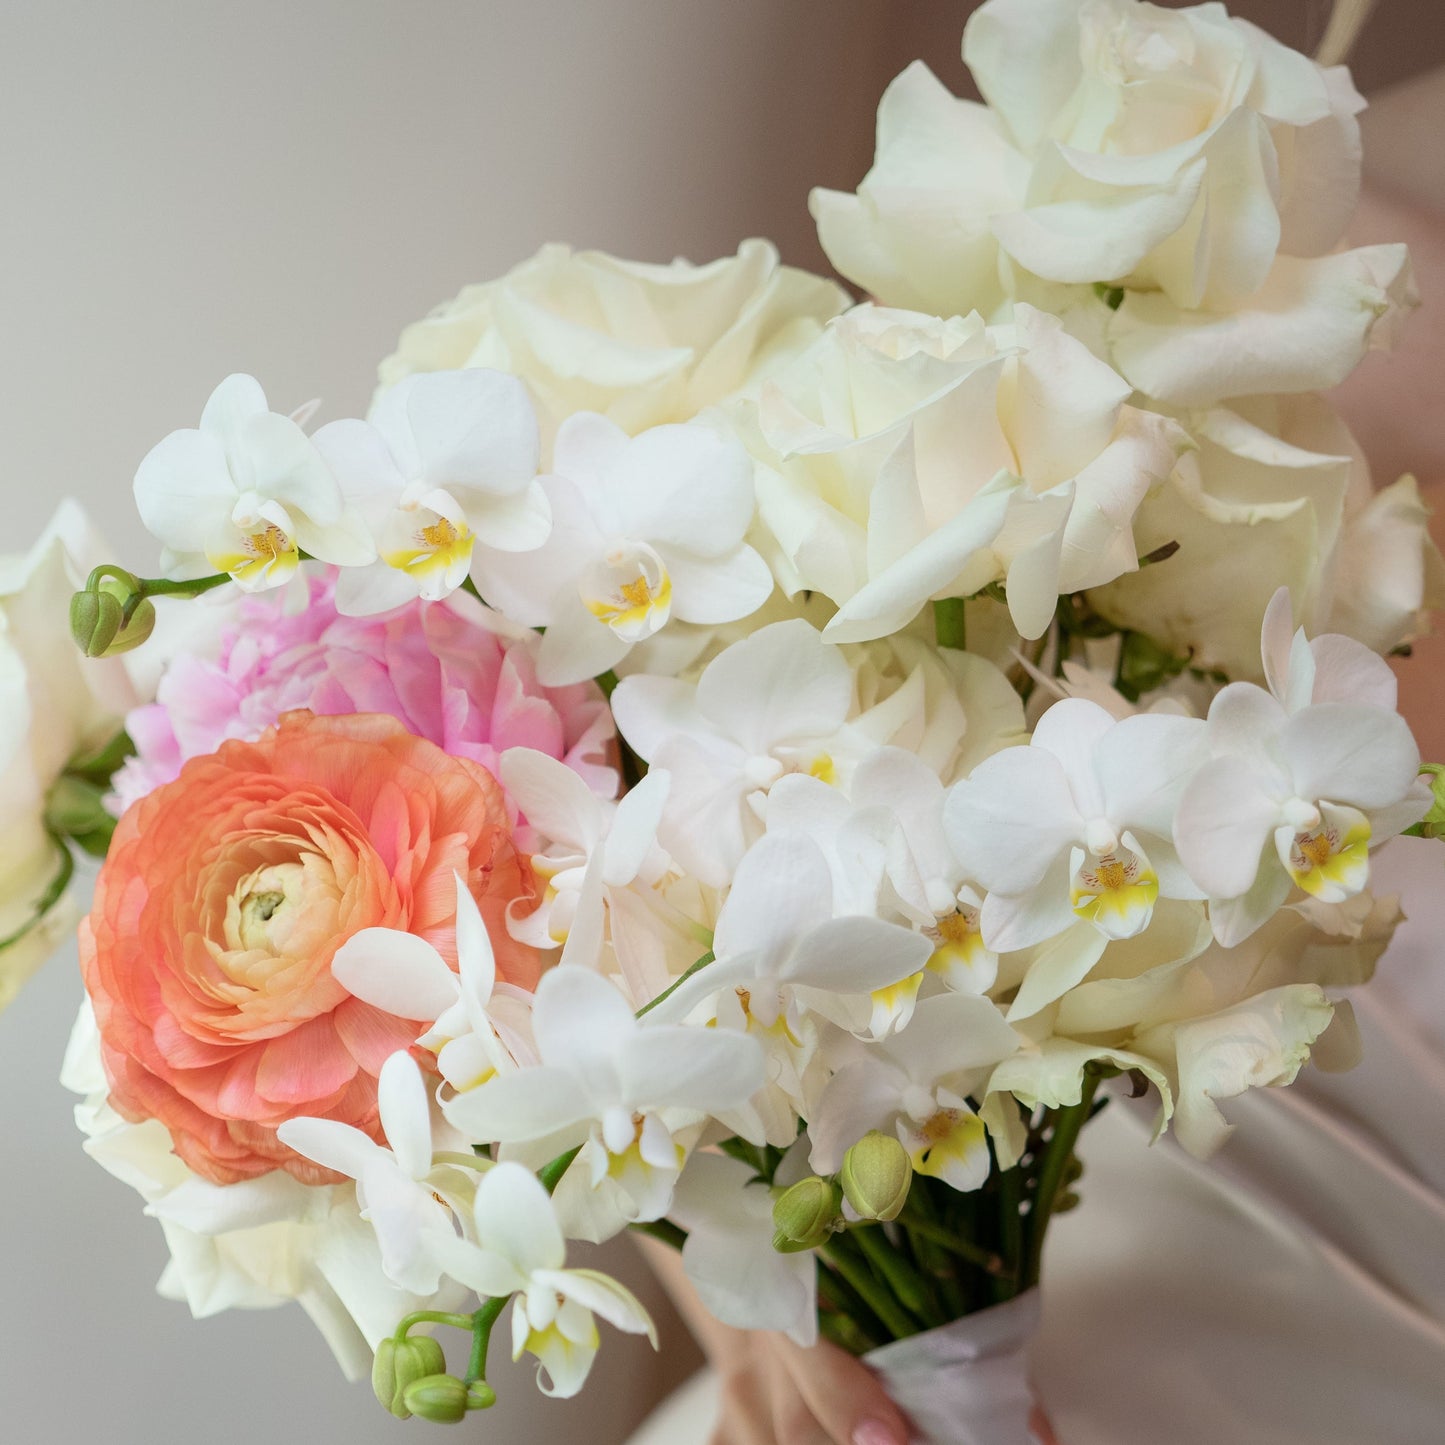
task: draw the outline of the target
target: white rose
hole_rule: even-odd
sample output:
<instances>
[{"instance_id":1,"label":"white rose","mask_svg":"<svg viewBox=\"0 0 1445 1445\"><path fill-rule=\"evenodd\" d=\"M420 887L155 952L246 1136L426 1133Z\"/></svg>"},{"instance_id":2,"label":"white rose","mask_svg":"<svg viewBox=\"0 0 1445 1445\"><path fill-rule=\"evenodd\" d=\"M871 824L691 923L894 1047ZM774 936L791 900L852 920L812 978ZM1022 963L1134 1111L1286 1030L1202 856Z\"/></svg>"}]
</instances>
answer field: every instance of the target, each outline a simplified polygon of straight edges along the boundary
<instances>
[{"instance_id":1,"label":"white rose","mask_svg":"<svg viewBox=\"0 0 1445 1445\"><path fill-rule=\"evenodd\" d=\"M1011 143L997 117L984 106L952 96L922 61L917 61L891 82L879 105L875 162L854 195L820 188L811 192L810 207L824 252L839 272L885 304L949 316L977 310L990 315L1005 299L997 242L989 223L991 216L1023 205L1029 173L1028 159Z\"/></svg>"},{"instance_id":2,"label":"white rose","mask_svg":"<svg viewBox=\"0 0 1445 1445\"><path fill-rule=\"evenodd\" d=\"M1328 567L1345 516L1345 500L1355 468L1362 466L1348 429L1320 397L1259 397L1180 417L1198 446L1183 459L1166 485L1143 503L1135 520L1135 535L1143 554L1174 541L1180 550L1163 561L1122 578L1090 595L1097 610L1121 626L1144 633L1203 670L1220 669L1232 678L1253 679L1260 675L1259 626L1270 599L1279 585L1288 585L1297 615L1317 632L1328 582Z\"/></svg>"},{"instance_id":3,"label":"white rose","mask_svg":"<svg viewBox=\"0 0 1445 1445\"><path fill-rule=\"evenodd\" d=\"M83 1098L74 1111L89 1155L111 1174L137 1191L163 1230L170 1257L157 1288L164 1297L185 1302L197 1319L235 1308L266 1308L294 1300L301 1304L326 1339L346 1376L358 1380L369 1372L374 1347L409 1312L422 1307L448 1309L459 1307L466 1291L450 1282L435 1296L421 1298L396 1289L384 1278L373 1228L361 1218L353 1185L310 1187L279 1171L237 1185L217 1186L192 1173L175 1155L168 1130L156 1120L126 1121L111 1106L94 1015L88 999L82 1004L66 1050L61 1084Z\"/></svg>"},{"instance_id":4,"label":"white rose","mask_svg":"<svg viewBox=\"0 0 1445 1445\"><path fill-rule=\"evenodd\" d=\"M890 85L879 109L877 158L856 196L818 190L811 199L821 242L839 270L885 304L1001 317L1011 301L1028 301L1060 316L1139 391L1173 405L1200 407L1239 395L1324 389L1342 380L1370 348L1389 344L1396 320L1416 303L1405 247L1384 245L1333 253L1355 208L1360 178L1359 98L1344 68L1324 69L1213 3L1178 10L1127 0L990 0L968 21L963 50L988 107L956 99L919 63Z\"/></svg>"},{"instance_id":5,"label":"white rose","mask_svg":"<svg viewBox=\"0 0 1445 1445\"><path fill-rule=\"evenodd\" d=\"M1059 594L1101 584L1138 565L1130 523L1143 496L1169 473L1184 438L1172 421L1124 405L1130 387L1050 317L1020 304L1011 325L987 329L977 315L945 321L915 313L860 306L829 325L816 343L736 410L739 428L758 460L759 544L786 592L821 592L840 608L824 630L831 642L864 641L897 632L933 599L971 595L997 580L1005 583L1012 621L1024 637L1039 637L1052 618Z\"/></svg>"},{"instance_id":6,"label":"white rose","mask_svg":"<svg viewBox=\"0 0 1445 1445\"><path fill-rule=\"evenodd\" d=\"M1200 904L1171 903L1171 912L1135 938L1111 945L1091 974L1048 1008L1017 1025L1029 1043L994 1072L989 1089L1010 1091L1028 1106L1077 1103L1085 1064L1096 1058L1140 1073L1160 1091L1159 1131L1173 1120L1181 1145L1201 1158L1215 1150L1231 1132L1216 1103L1254 1087L1289 1083L1342 1006L1329 995L1368 981L1401 916L1397 901L1361 893L1343 905L1324 905L1313 899L1282 909L1242 945L1227 949L1213 943ZM1000 965L999 989L1017 979L1017 956L1005 956ZM1327 1061L1348 1067L1348 1040L1332 1040Z\"/></svg>"},{"instance_id":7,"label":"white rose","mask_svg":"<svg viewBox=\"0 0 1445 1445\"><path fill-rule=\"evenodd\" d=\"M1345 520L1331 564L1329 606L1324 610L1322 630L1352 636L1380 654L1387 653L1428 632L1430 611L1445 607L1445 561L1429 533L1430 510L1423 502L1414 476L1406 475L1377 493L1371 491L1366 469L1357 466L1345 504Z\"/></svg>"},{"instance_id":8,"label":"white rose","mask_svg":"<svg viewBox=\"0 0 1445 1445\"><path fill-rule=\"evenodd\" d=\"M1353 211L1359 188L1360 144L1356 115L1364 104L1342 68L1326 71L1215 3L1174 10L1135 0L991 0L969 20L963 51L981 91L1034 163L1025 205L993 222L1001 244L1017 262L1040 276L1067 282L1111 282L1165 293L1180 308L1228 309L1260 288L1277 254L1318 257L1336 245Z\"/></svg>"},{"instance_id":9,"label":"white rose","mask_svg":"<svg viewBox=\"0 0 1445 1445\"><path fill-rule=\"evenodd\" d=\"M403 332L396 352L380 365L382 389L413 373L478 366L509 372L526 380L545 412L544 431L550 432L574 411L599 411L631 434L663 423L684 421L733 393L846 306L848 298L835 283L780 263L772 243L756 239L743 242L737 254L699 266L681 260L659 265L621 260L596 251L574 252L564 245L549 245L498 280L472 285Z\"/></svg>"},{"instance_id":10,"label":"white rose","mask_svg":"<svg viewBox=\"0 0 1445 1445\"><path fill-rule=\"evenodd\" d=\"M66 501L29 554L0 558L0 941L0 995L0 1008L7 1004L24 981L60 941L74 917L69 900L63 896L42 920L35 916L60 872L65 859L45 825L46 795L75 755L102 746L120 729L125 713L139 701L122 659L87 660L69 636L70 595L84 582L85 568L105 555L78 505Z\"/></svg>"},{"instance_id":11,"label":"white rose","mask_svg":"<svg viewBox=\"0 0 1445 1445\"><path fill-rule=\"evenodd\" d=\"M971 651L935 647L919 637L900 632L892 637L841 649L854 675L858 714L854 725L878 744L902 748L917 756L946 784L966 775L983 759L1005 748L1022 744L1027 738L1022 700L1003 672L996 665Z\"/></svg>"}]
</instances>

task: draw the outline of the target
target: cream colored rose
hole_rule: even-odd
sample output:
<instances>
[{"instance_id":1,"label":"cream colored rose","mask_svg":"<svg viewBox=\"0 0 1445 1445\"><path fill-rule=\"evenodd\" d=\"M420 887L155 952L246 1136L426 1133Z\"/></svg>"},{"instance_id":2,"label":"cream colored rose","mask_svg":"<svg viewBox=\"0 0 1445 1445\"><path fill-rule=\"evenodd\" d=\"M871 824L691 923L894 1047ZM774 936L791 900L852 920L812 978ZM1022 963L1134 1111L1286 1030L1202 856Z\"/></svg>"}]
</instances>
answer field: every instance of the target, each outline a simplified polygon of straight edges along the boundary
<instances>
[{"instance_id":1,"label":"cream colored rose","mask_svg":"<svg viewBox=\"0 0 1445 1445\"><path fill-rule=\"evenodd\" d=\"M1077 1103L1086 1062L1096 1059L1142 1074L1159 1092L1158 1130L1172 1123L1180 1144L1199 1157L1214 1152L1231 1131L1217 1104L1254 1087L1288 1084L1314 1050L1320 1067L1348 1068L1352 1061L1349 1005L1331 1002L1331 993L1367 982L1401 918L1398 901L1361 893L1344 904L1326 905L1312 899L1282 909L1242 945L1227 949L1213 943L1201 904L1172 901L1143 934L1111 945L1089 975L1052 1005L1017 1025L1028 1041L1018 1054L997 1067L988 1087L1012 1093L1027 1106ZM1012 987L1031 958L1025 954L1001 958L998 991ZM1339 1036L1329 1025L1344 1014Z\"/></svg>"},{"instance_id":2,"label":"cream colored rose","mask_svg":"<svg viewBox=\"0 0 1445 1445\"><path fill-rule=\"evenodd\" d=\"M563 245L549 245L498 280L473 285L403 332L396 352L382 363L378 373L383 390L413 372L484 366L518 375L530 385L553 429L570 414L584 410L601 412L631 434L662 423L682 422L741 388L846 306L848 297L835 283L782 264L771 242L746 240L736 255L698 266L679 260L665 266L626 261L596 251L575 252Z\"/></svg>"},{"instance_id":3,"label":"cream colored rose","mask_svg":"<svg viewBox=\"0 0 1445 1445\"><path fill-rule=\"evenodd\" d=\"M1359 187L1360 143L1356 115L1364 104L1343 69L1325 70L1214 3L1175 10L1131 0L991 0L970 19L963 50L980 89L1017 144L1034 158L1024 205L994 220L995 233L1012 258L1037 275L1069 282L1108 282L1165 293L1181 309L1229 309L1259 289L1278 254L1318 257L1336 245L1353 211Z\"/></svg>"},{"instance_id":4,"label":"cream colored rose","mask_svg":"<svg viewBox=\"0 0 1445 1445\"><path fill-rule=\"evenodd\" d=\"M998 118L983 105L954 97L920 60L892 81L879 104L875 163L853 194L818 188L811 193L810 206L824 251L839 272L887 305L951 315L978 311L991 316L1007 294L990 217L1023 205L1030 169L1027 157L1013 145Z\"/></svg>"},{"instance_id":5,"label":"cream colored rose","mask_svg":"<svg viewBox=\"0 0 1445 1445\"><path fill-rule=\"evenodd\" d=\"M36 912L62 868L63 854L45 827L46 796L73 756L105 744L121 726L125 712L139 701L122 660L86 660L70 639L69 598L85 579L84 567L104 555L79 507L66 501L29 554L0 558L0 938L10 942L0 945L0 1008L9 1002L24 981L57 947L75 917L68 895L41 919Z\"/></svg>"},{"instance_id":6,"label":"cream colored rose","mask_svg":"<svg viewBox=\"0 0 1445 1445\"><path fill-rule=\"evenodd\" d=\"M735 410L737 422L757 461L758 520L755 539L785 591L822 593L839 608L823 631L831 642L865 641L901 630L933 599L972 595L993 582L1004 582L1013 623L1024 637L1038 637L1051 621L1059 594L1101 584L1138 565L1130 524L1140 500L1170 472L1184 438L1171 421L1124 405L1130 387L1051 318L1020 304L1011 325L988 329L976 315L946 321L916 313L861 306L830 324L818 341Z\"/></svg>"},{"instance_id":7,"label":"cream colored rose","mask_svg":"<svg viewBox=\"0 0 1445 1445\"><path fill-rule=\"evenodd\" d=\"M1353 440L1343 423L1320 397L1254 397L1235 406L1179 415L1198 447L1183 459L1167 484L1141 506L1135 524L1138 543L1144 554L1174 541L1180 550L1166 560L1118 580L1090 595L1095 607L1118 625L1145 633L1203 669L1218 669L1239 680L1260 676L1259 625L1271 597L1280 584L1289 586L1297 615L1314 625L1327 586L1328 564L1344 521L1345 500L1357 462Z\"/></svg>"},{"instance_id":8,"label":"cream colored rose","mask_svg":"<svg viewBox=\"0 0 1445 1445\"><path fill-rule=\"evenodd\" d=\"M963 52L988 106L956 99L919 63L891 84L879 109L876 161L855 195L817 190L811 201L823 246L838 269L884 304L1001 318L1012 302L1028 301L1060 316L1140 392L1175 406L1205 407L1235 396L1323 389L1342 381L1370 348L1389 344L1396 320L1416 303L1403 245L1334 252L1356 205L1360 179L1359 98L1344 68L1323 69L1215 3L1175 9L1126 0L988 0L967 23Z\"/></svg>"},{"instance_id":9,"label":"cream colored rose","mask_svg":"<svg viewBox=\"0 0 1445 1445\"><path fill-rule=\"evenodd\" d=\"M1144 502L1135 521L1141 552L1177 541L1180 550L1166 560L1095 591L1090 598L1103 614L1121 626L1145 633L1202 669L1217 669L1238 680L1259 677L1258 624L1277 586L1288 585L1296 614L1311 633L1341 632L1384 654L1427 630L1429 610L1445 603L1445 565L1428 532L1429 513L1411 476L1375 493L1363 455L1347 427L1322 397L1306 396L1257 397L1204 411L1177 414L1197 443L1164 488Z\"/></svg>"},{"instance_id":10,"label":"cream colored rose","mask_svg":"<svg viewBox=\"0 0 1445 1445\"><path fill-rule=\"evenodd\" d=\"M1445 607L1445 560L1429 534L1430 509L1423 503L1415 477L1406 475L1377 493L1371 490L1366 469L1357 466L1346 501L1344 523L1330 567L1329 595L1320 630L1348 634L1383 655L1429 632L1429 612Z\"/></svg>"},{"instance_id":11,"label":"cream colored rose","mask_svg":"<svg viewBox=\"0 0 1445 1445\"><path fill-rule=\"evenodd\" d=\"M859 715L854 725L877 744L903 748L921 759L945 784L967 775L983 759L1004 748L1021 745L1027 740L1023 703L1000 668L974 652L937 647L920 637L901 632L891 637L842 649L854 676Z\"/></svg>"}]
</instances>

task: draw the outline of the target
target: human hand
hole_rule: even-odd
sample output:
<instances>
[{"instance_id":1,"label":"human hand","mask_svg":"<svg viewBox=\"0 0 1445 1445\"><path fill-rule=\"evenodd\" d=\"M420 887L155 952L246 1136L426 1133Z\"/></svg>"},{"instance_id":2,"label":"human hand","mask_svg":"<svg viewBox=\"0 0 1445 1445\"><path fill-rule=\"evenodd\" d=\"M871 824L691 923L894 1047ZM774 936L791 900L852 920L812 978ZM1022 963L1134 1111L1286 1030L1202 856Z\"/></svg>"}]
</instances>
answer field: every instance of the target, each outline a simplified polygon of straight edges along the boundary
<instances>
[{"instance_id":1,"label":"human hand","mask_svg":"<svg viewBox=\"0 0 1445 1445\"><path fill-rule=\"evenodd\" d=\"M805 1350L778 1334L736 1334L726 1365L720 1372L720 1415L708 1445L905 1445L912 1437L905 1420L871 1371L858 1360L826 1342ZM1034 1445L1060 1445L1043 1411L1036 1406L1029 1421Z\"/></svg>"},{"instance_id":2,"label":"human hand","mask_svg":"<svg viewBox=\"0 0 1445 1445\"><path fill-rule=\"evenodd\" d=\"M714 1358L720 1377L720 1415L708 1445L907 1445L912 1433L875 1375L857 1359L825 1341L805 1350L781 1334L733 1332L724 1352Z\"/></svg>"}]
</instances>

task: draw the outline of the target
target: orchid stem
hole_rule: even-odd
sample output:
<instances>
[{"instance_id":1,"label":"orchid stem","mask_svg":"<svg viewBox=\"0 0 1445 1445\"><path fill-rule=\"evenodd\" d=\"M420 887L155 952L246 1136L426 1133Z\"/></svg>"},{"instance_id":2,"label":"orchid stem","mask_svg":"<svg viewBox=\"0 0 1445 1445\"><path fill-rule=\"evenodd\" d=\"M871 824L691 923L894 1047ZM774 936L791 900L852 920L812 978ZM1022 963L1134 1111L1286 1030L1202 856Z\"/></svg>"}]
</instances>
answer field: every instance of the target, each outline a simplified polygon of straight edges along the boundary
<instances>
[{"instance_id":1,"label":"orchid stem","mask_svg":"<svg viewBox=\"0 0 1445 1445\"><path fill-rule=\"evenodd\" d=\"M485 1369L491 1331L509 1297L488 1299L470 1318L469 1323L473 1335L472 1346L464 1382L469 1383L485 1379Z\"/></svg>"},{"instance_id":2,"label":"orchid stem","mask_svg":"<svg viewBox=\"0 0 1445 1445\"><path fill-rule=\"evenodd\" d=\"M394 1334L395 1339L403 1339L414 1325L425 1323L448 1325L459 1329L472 1330L474 1323L474 1316L448 1312L422 1310L409 1314L400 1321Z\"/></svg>"},{"instance_id":3,"label":"orchid stem","mask_svg":"<svg viewBox=\"0 0 1445 1445\"><path fill-rule=\"evenodd\" d=\"M1037 1183L1030 1222L1027 1253L1020 1276L1023 1288L1037 1284L1040 1278L1045 1232L1061 1191L1066 1170L1083 1125L1091 1114L1094 1097L1102 1077L1098 1071L1085 1068L1079 1103L1057 1110L1051 1137L1046 1147Z\"/></svg>"},{"instance_id":4,"label":"orchid stem","mask_svg":"<svg viewBox=\"0 0 1445 1445\"><path fill-rule=\"evenodd\" d=\"M537 1177L546 1189L549 1195L554 1193L562 1177L580 1152L582 1146L579 1145L553 1159L539 1171Z\"/></svg>"},{"instance_id":5,"label":"orchid stem","mask_svg":"<svg viewBox=\"0 0 1445 1445\"><path fill-rule=\"evenodd\" d=\"M663 991L647 1003L637 1010L637 1017L641 1017L656 1007L664 1001L695 973L715 960L715 954L709 950Z\"/></svg>"},{"instance_id":6,"label":"orchid stem","mask_svg":"<svg viewBox=\"0 0 1445 1445\"><path fill-rule=\"evenodd\" d=\"M654 1221L634 1222L629 1226L633 1231L653 1237L679 1251L684 1247L688 1237L687 1232L667 1219L659 1219Z\"/></svg>"},{"instance_id":7,"label":"orchid stem","mask_svg":"<svg viewBox=\"0 0 1445 1445\"><path fill-rule=\"evenodd\" d=\"M875 1277L864 1260L853 1255L845 1235L839 1235L821 1248L842 1279L862 1298L894 1339L902 1339L921 1332L922 1327Z\"/></svg>"},{"instance_id":8,"label":"orchid stem","mask_svg":"<svg viewBox=\"0 0 1445 1445\"><path fill-rule=\"evenodd\" d=\"M908 1233L934 1244L949 1254L964 1260L993 1276L1002 1275L1006 1264L1000 1255L982 1248L938 1225L922 1220L915 1213L907 1212L897 1221Z\"/></svg>"},{"instance_id":9,"label":"orchid stem","mask_svg":"<svg viewBox=\"0 0 1445 1445\"><path fill-rule=\"evenodd\" d=\"M891 1242L880 1225L865 1225L852 1232L861 1252L890 1288L903 1307L925 1323L942 1323L942 1319L929 1319L932 1312L926 1284L915 1268Z\"/></svg>"}]
</instances>

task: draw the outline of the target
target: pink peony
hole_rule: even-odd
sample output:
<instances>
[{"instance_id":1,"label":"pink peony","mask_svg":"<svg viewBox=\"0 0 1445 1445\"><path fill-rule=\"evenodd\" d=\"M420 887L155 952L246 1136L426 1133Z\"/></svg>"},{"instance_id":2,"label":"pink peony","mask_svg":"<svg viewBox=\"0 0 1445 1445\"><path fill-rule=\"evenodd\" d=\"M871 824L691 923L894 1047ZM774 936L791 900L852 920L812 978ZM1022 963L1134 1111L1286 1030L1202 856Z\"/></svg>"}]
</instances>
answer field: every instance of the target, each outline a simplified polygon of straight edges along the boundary
<instances>
[{"instance_id":1,"label":"pink peony","mask_svg":"<svg viewBox=\"0 0 1445 1445\"><path fill-rule=\"evenodd\" d=\"M514 630L461 591L441 603L414 603L380 616L348 619L334 609L332 577L311 577L308 605L298 610L294 591L239 598L214 661L186 654L172 661L158 688L156 703L133 711L126 722L138 754L115 776L115 800L121 810L178 775L185 760L214 753L227 739L255 740L285 713L302 708L323 716L363 713L389 714L418 736L495 774L498 754L514 745L530 747L566 762L603 796L614 796L618 779L612 764L615 736L608 704L594 683L544 689L535 678L536 635Z\"/></svg>"}]
</instances>

